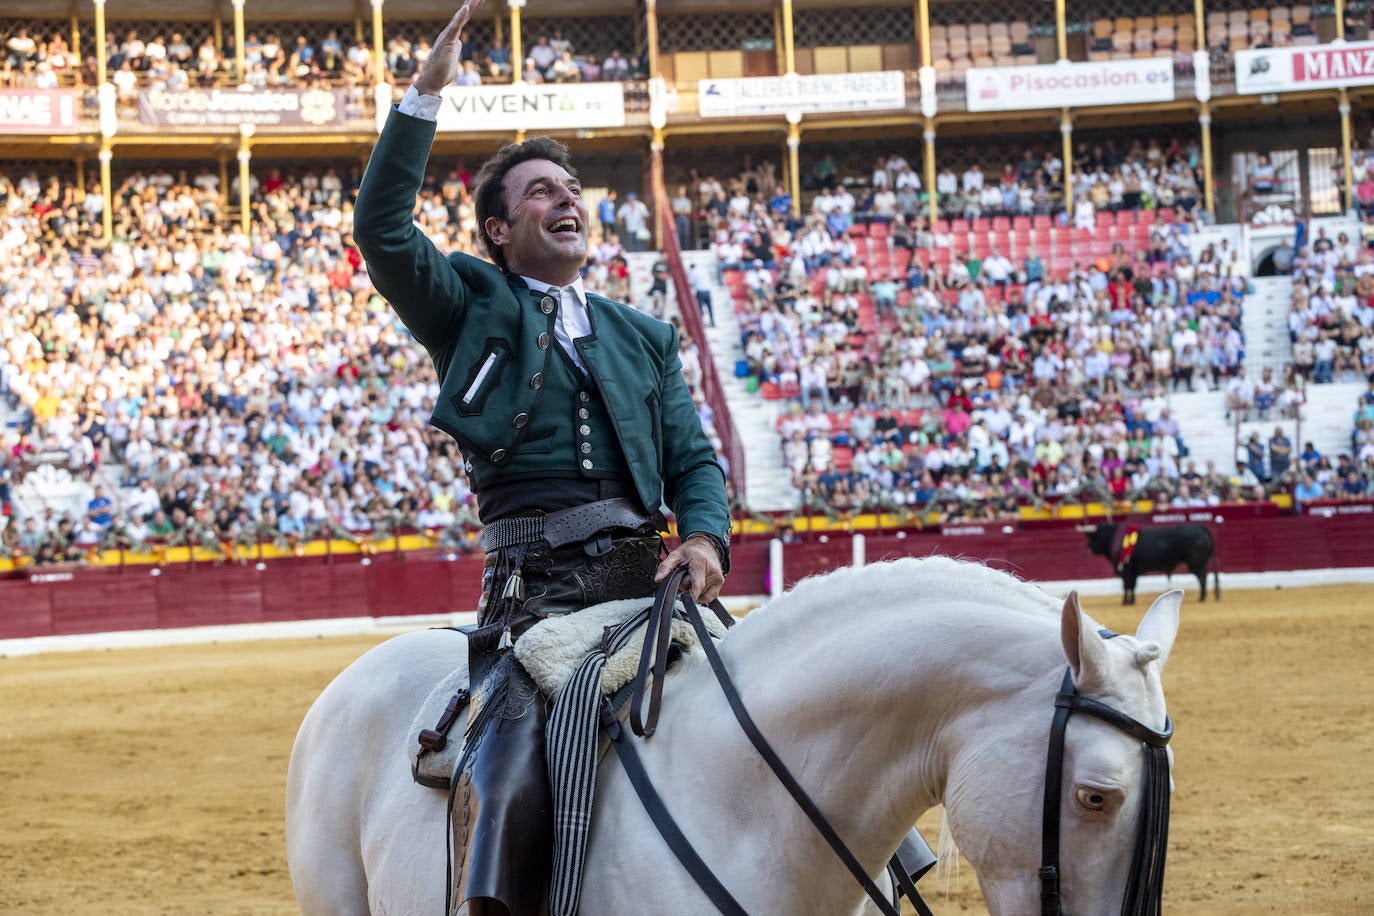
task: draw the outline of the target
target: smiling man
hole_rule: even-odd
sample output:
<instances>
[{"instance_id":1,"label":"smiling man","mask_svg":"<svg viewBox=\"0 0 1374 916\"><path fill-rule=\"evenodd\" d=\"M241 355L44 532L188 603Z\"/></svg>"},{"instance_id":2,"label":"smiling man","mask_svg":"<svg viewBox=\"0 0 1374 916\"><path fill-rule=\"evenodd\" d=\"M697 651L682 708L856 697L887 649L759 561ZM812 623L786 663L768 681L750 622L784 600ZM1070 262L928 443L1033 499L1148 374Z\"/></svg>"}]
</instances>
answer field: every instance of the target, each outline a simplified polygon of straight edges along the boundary
<instances>
[{"instance_id":1,"label":"smiling man","mask_svg":"<svg viewBox=\"0 0 1374 916\"><path fill-rule=\"evenodd\" d=\"M686 586L700 602L716 598L728 569L729 512L723 471L703 430L681 370L673 326L584 290L579 272L587 258L588 210L566 146L544 137L505 146L478 173L475 206L481 239L493 264L460 252L440 253L412 222L444 88L454 82L461 50L458 34L482 0L468 0L440 34L419 76L387 121L361 183L353 232L374 284L432 359L442 386L431 419L461 446L484 528L485 569L477 632L469 639L472 698L469 715L480 750L461 774L454 815L458 890L471 915L538 913L551 866L551 810L543 757L545 705L508 648L534 622L608 600L645 597L674 567L687 567ZM663 503L673 510L682 542L665 556ZM503 703L502 715L480 715L486 700Z\"/></svg>"}]
</instances>

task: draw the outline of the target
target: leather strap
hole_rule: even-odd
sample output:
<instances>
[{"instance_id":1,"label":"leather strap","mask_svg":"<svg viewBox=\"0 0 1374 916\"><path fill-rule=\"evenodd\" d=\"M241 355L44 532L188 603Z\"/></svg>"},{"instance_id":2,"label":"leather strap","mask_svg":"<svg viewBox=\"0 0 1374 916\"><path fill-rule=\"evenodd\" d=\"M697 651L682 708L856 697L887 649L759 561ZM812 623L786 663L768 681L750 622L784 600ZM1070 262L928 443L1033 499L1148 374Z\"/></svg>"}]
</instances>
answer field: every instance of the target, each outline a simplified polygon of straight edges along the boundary
<instances>
[{"instance_id":1,"label":"leather strap","mask_svg":"<svg viewBox=\"0 0 1374 916\"><path fill-rule=\"evenodd\" d=\"M671 621L675 613L675 602L685 569L680 567L672 571L656 591L655 598L645 629L645 639L636 676L632 682L630 721L632 729L637 736L650 737L656 729L670 641ZM708 604L727 630L737 622L717 598ZM645 690L648 690L648 707L645 713ZM652 683L650 687L649 676L652 672Z\"/></svg>"},{"instance_id":2,"label":"leather strap","mask_svg":"<svg viewBox=\"0 0 1374 916\"><path fill-rule=\"evenodd\" d=\"M910 901L918 916L933 916L933 912L925 902L916 886L898 858L894 856L888 867L896 886L900 892L897 896L899 904L900 896L905 895Z\"/></svg>"},{"instance_id":3,"label":"leather strap","mask_svg":"<svg viewBox=\"0 0 1374 916\"><path fill-rule=\"evenodd\" d=\"M700 612L691 596L683 592L681 597L688 621L696 632L714 674L740 726L762 758L850 872L885 916L900 916L900 912L886 898L804 789L790 772L755 723L745 707L706 628ZM676 595L685 570L680 567L673 570L660 586L655 609L666 593L671 608L671 596ZM656 682L655 686L661 694L661 686Z\"/></svg>"},{"instance_id":4,"label":"leather strap","mask_svg":"<svg viewBox=\"0 0 1374 916\"><path fill-rule=\"evenodd\" d=\"M719 911L726 916L748 916L747 912L720 882L699 855L683 833L657 793L638 756L633 740L627 740L619 721L608 702L602 702L601 722L620 761L647 812L668 844L671 851Z\"/></svg>"},{"instance_id":5,"label":"leather strap","mask_svg":"<svg viewBox=\"0 0 1374 916\"><path fill-rule=\"evenodd\" d=\"M1075 711L1083 712L1109 724L1135 738L1162 755L1172 736L1174 722L1166 714L1165 729L1158 731L1099 701L1078 695L1070 668L1066 668L1060 691L1056 697L1047 757L1042 819L1042 865L1038 872L1041 883L1041 916L1061 916L1059 855L1060 847L1060 801L1065 733L1070 715ZM1166 762L1163 778L1168 778Z\"/></svg>"},{"instance_id":6,"label":"leather strap","mask_svg":"<svg viewBox=\"0 0 1374 916\"><path fill-rule=\"evenodd\" d=\"M486 552L543 540L554 548L570 543L583 541L601 531L614 528L637 529L652 524L658 527L660 516L646 514L640 510L634 500L624 497L600 500L542 515L525 515L496 520L484 526L479 546Z\"/></svg>"}]
</instances>

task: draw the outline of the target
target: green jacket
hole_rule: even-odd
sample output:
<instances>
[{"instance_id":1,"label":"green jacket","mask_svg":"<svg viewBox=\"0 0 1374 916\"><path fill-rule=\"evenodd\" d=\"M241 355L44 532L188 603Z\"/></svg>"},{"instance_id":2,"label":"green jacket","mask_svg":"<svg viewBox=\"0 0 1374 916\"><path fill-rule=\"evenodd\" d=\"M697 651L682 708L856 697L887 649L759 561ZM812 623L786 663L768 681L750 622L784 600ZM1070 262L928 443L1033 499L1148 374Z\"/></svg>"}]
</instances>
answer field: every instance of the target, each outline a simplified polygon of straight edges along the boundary
<instances>
[{"instance_id":1,"label":"green jacket","mask_svg":"<svg viewBox=\"0 0 1374 916\"><path fill-rule=\"evenodd\" d=\"M468 457L500 469L516 453L539 410L554 351L551 317L541 307L543 293L531 291L518 276L508 275L489 262L458 252L444 256L416 227L411 217L436 129L434 123L393 110L366 167L355 208L353 234L375 285L433 361L442 388L430 421L454 437ZM702 531L729 545L730 517L723 471L704 432L682 373L675 328L607 298L586 295L593 333L578 341L578 349L601 393L639 498L648 510L665 503L675 514L681 537ZM576 467L577 456L568 454L568 468Z\"/></svg>"}]
</instances>

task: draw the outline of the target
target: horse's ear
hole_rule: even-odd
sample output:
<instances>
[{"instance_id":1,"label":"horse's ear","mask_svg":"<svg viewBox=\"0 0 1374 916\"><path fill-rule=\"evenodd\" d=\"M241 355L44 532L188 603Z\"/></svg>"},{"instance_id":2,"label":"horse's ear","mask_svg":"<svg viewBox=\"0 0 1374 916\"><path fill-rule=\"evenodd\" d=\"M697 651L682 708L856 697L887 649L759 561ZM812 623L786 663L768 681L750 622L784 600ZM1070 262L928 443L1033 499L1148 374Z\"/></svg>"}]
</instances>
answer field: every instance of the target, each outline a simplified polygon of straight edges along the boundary
<instances>
[{"instance_id":1,"label":"horse's ear","mask_svg":"<svg viewBox=\"0 0 1374 916\"><path fill-rule=\"evenodd\" d=\"M1074 683L1081 689L1090 686L1098 673L1105 670L1106 648L1093 623L1082 610L1076 591L1071 591L1065 599L1061 615L1061 639L1063 650L1070 666Z\"/></svg>"},{"instance_id":2,"label":"horse's ear","mask_svg":"<svg viewBox=\"0 0 1374 916\"><path fill-rule=\"evenodd\" d=\"M1165 593L1154 601L1142 619L1135 634L1138 642L1145 643L1150 642L1159 645L1158 663L1161 669L1167 661L1180 624L1180 609L1184 594L1183 590L1175 589Z\"/></svg>"}]
</instances>

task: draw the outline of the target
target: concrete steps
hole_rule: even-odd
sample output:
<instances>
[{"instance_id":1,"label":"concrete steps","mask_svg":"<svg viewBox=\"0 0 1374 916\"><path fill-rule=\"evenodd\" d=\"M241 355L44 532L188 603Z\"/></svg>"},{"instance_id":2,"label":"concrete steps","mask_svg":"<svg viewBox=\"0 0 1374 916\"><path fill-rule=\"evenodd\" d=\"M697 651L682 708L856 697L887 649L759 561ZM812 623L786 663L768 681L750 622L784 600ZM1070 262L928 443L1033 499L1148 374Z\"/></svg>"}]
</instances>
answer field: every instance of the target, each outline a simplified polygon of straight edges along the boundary
<instances>
[{"instance_id":1,"label":"concrete steps","mask_svg":"<svg viewBox=\"0 0 1374 916\"><path fill-rule=\"evenodd\" d=\"M1255 292L1245 297L1242 330L1245 341L1245 364L1247 375L1257 381L1266 367L1272 369L1276 380L1282 381L1285 367L1291 360L1291 344L1289 339L1287 321L1291 306L1292 282L1290 276L1256 278L1252 281Z\"/></svg>"},{"instance_id":2,"label":"concrete steps","mask_svg":"<svg viewBox=\"0 0 1374 916\"><path fill-rule=\"evenodd\" d=\"M713 310L717 326L705 328L707 343L725 391L727 403L741 439L746 462L746 481L745 506L756 512L796 510L800 503L799 495L790 482L790 475L784 466L776 425L782 409L782 402L765 400L756 392L747 392L744 381L734 376L734 364L744 356L739 327L729 291L718 283L713 289ZM712 277L716 274L716 260L714 254L708 251L683 251L683 259L688 268L700 261Z\"/></svg>"}]
</instances>

